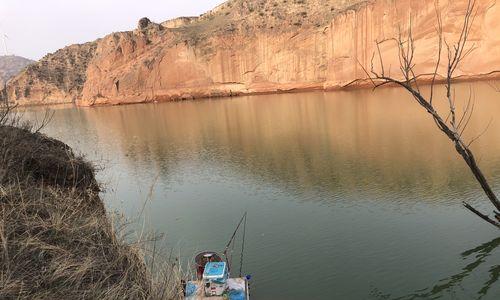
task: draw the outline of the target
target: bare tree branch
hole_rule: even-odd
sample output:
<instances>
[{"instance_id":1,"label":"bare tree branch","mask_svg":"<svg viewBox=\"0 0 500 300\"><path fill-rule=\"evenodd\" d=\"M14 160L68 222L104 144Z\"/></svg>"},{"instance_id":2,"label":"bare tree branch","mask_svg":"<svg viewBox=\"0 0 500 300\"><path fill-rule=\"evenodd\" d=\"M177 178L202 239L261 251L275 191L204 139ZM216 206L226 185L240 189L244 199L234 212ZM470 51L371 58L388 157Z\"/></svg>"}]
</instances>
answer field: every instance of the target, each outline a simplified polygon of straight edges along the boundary
<instances>
[{"instance_id":1,"label":"bare tree branch","mask_svg":"<svg viewBox=\"0 0 500 300\"><path fill-rule=\"evenodd\" d=\"M481 136L484 132L467 144L463 140L462 136L470 121L473 113L475 104L472 98L472 91L469 89L469 98L462 114L457 120L456 96L453 88L454 74L462 61L474 51L475 45L468 47L468 41L474 21L477 15L476 0L469 0L464 18L464 22L458 40L450 45L443 36L443 25L438 3L435 3L437 26L438 45L437 60L432 75L430 96L426 98L420 90L418 84L418 78L423 75L416 75L414 59L416 47L412 32L412 26L411 15L407 37L403 39L400 27L398 31L398 37L394 39L386 39L382 41L376 41L376 50L378 54L381 72L374 70L372 57L372 69L370 74L362 65L363 70L375 88L388 84L393 84L403 88L412 95L413 99L429 113L439 130L443 132L453 143L457 152L464 160L495 209L493 211L494 219L480 212L464 201L464 206L475 214L500 229L500 202L477 163L475 158L469 146ZM448 61L446 67L445 88L446 92L445 101L448 107L447 117L443 118L434 107L435 85L441 61L443 44L446 48ZM385 73L383 56L380 49L380 45L389 41L394 41L397 47L402 79L398 79Z\"/></svg>"}]
</instances>

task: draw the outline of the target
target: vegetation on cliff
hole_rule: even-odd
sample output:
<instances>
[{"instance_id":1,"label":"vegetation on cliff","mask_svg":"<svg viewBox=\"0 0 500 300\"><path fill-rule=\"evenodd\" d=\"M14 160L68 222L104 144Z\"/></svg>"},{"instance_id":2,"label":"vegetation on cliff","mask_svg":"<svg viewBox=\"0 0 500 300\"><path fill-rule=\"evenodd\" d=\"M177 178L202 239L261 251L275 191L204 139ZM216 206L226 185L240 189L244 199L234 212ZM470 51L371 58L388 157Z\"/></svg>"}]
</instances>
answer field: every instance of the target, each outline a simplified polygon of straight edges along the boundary
<instances>
[{"instance_id":1,"label":"vegetation on cliff","mask_svg":"<svg viewBox=\"0 0 500 300\"><path fill-rule=\"evenodd\" d=\"M107 214L99 196L100 188L94 176L95 168L83 158L74 154L70 147L33 130L30 126L14 126L20 122L0 109L0 234L0 299L175 299L178 292L177 277L171 265L165 264L160 271L153 273L146 263L143 242L128 242L112 217Z\"/></svg>"},{"instance_id":2,"label":"vegetation on cliff","mask_svg":"<svg viewBox=\"0 0 500 300\"><path fill-rule=\"evenodd\" d=\"M366 0L250 0L231 0L222 4L210 11L200 16L196 22L192 22L187 26L192 26L197 27L203 31L215 31L222 32L231 28L237 28L241 30L272 29L280 31L294 29L298 27L316 27L327 25L335 15L350 9L354 9L359 5L368 1Z\"/></svg>"},{"instance_id":3,"label":"vegetation on cliff","mask_svg":"<svg viewBox=\"0 0 500 300\"><path fill-rule=\"evenodd\" d=\"M23 99L36 98L39 103L53 103L70 102L79 97L86 79L86 73L87 67L93 56L96 48L97 42L90 42L88 43L68 46L53 53L48 54L39 61L31 64L20 74L12 79L9 83L9 99Z\"/></svg>"}]
</instances>

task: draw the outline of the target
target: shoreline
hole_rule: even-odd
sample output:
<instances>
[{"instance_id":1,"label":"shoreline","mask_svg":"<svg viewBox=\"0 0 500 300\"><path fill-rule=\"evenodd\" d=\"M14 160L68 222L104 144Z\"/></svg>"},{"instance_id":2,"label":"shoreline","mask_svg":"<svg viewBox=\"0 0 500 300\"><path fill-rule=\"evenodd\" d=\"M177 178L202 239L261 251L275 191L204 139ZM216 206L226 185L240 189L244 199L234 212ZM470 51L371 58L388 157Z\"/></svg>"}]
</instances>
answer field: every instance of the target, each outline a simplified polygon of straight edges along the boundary
<instances>
[{"instance_id":1,"label":"shoreline","mask_svg":"<svg viewBox=\"0 0 500 300\"><path fill-rule=\"evenodd\" d=\"M158 262L153 266L147 263L148 255L146 245L140 246L144 241L140 238L134 243L126 240L121 224L127 220L116 219L115 215L107 211L100 196L101 188L95 177L96 167L84 158L75 154L72 148L62 142L35 131L29 126L18 127L17 123L6 122L0 123L0 141L5 147L0 148L0 207L4 216L0 238L3 245L3 276L0 280L0 299L11 299L175 299L179 298L178 274L168 262ZM166 274L171 275L169 281L163 280ZM6 108L0 106L0 114Z\"/></svg>"},{"instance_id":2,"label":"shoreline","mask_svg":"<svg viewBox=\"0 0 500 300\"><path fill-rule=\"evenodd\" d=\"M126 100L105 100L107 101L88 103L82 100L76 101L52 101L40 103L28 103L20 102L11 104L21 108L37 107L46 106L56 106L71 105L77 107L85 108L128 105L137 104L162 103L167 102L195 101L211 99L211 100L247 96L271 95L301 93L308 92L330 92L359 90L373 88L373 85L370 79L357 79L348 83L333 85L328 85L328 83L296 85L293 87L285 87L288 85L282 85L283 88L267 88L235 91L231 90L224 90L210 91L207 87L207 92L199 92L187 91L150 97L139 97ZM461 75L454 78L454 83L475 82L480 82L492 80L500 80L500 71L493 71L488 73L476 75ZM432 76L424 76L416 82L425 86L429 86L432 81ZM435 78L435 84L442 84L446 81L444 77L440 76ZM393 84L388 84L379 88L389 88L397 87ZM121 97L118 99L126 99L126 97Z\"/></svg>"}]
</instances>

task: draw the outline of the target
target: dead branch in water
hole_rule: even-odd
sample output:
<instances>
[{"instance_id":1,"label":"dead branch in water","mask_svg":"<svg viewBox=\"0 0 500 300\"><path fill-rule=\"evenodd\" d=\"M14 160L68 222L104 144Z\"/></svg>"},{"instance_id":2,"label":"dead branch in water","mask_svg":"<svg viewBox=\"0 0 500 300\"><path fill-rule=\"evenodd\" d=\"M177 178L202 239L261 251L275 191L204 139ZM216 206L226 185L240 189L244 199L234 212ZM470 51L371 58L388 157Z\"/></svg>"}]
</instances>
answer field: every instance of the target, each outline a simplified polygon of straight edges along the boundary
<instances>
[{"instance_id":1,"label":"dead branch in water","mask_svg":"<svg viewBox=\"0 0 500 300\"><path fill-rule=\"evenodd\" d=\"M438 46L437 59L432 77L429 97L424 96L419 87L417 78L422 75L416 75L414 57L416 48L410 24L407 35L404 39L400 29L397 38L376 41L376 51L372 57L370 71L360 64L375 88L389 84L400 86L412 95L413 99L429 113L439 130L445 134L454 145L456 150L466 163L495 209L493 211L494 219L482 213L464 201L464 206L472 212L489 223L500 229L500 202L477 163L476 159L470 148L471 144L480 136L474 138L467 143L462 136L471 119L474 109L474 102L470 91L468 100L461 115L457 113L455 92L453 88L454 74L461 62L474 51L476 45L469 45L468 40L477 13L476 0L469 0L459 38L454 44L449 44L443 35L443 28L442 21L437 2L436 7ZM446 96L444 100L448 108L446 116L442 115L436 110L434 103L436 79L441 63L443 51L447 54L447 60L445 82ZM403 79L399 79L386 73L383 56L380 47L383 43L394 43L398 52L400 74ZM376 71L374 64L375 57L377 57L379 65Z\"/></svg>"}]
</instances>

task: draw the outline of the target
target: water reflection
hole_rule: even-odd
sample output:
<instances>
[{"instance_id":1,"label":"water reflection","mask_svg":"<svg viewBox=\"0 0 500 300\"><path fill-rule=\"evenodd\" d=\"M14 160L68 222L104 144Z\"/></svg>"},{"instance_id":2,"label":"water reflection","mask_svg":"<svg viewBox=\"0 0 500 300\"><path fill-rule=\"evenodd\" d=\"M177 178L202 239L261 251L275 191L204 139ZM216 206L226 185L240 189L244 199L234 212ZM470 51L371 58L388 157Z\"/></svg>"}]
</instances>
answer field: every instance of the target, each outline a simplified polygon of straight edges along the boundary
<instances>
[{"instance_id":1,"label":"water reflection","mask_svg":"<svg viewBox=\"0 0 500 300\"><path fill-rule=\"evenodd\" d=\"M439 299L446 296L455 295L457 289L463 289L465 281L471 276L480 277L483 271L481 267L488 266L486 272L489 276L485 282L477 285L480 288L475 292L469 290L470 296L474 295L474 299L482 299L487 296L490 289L500 278L500 264L493 264L488 259L494 250L500 246L500 238L496 238L479 246L461 253L462 260L473 260L468 264L458 273L443 279L439 280L439 282L432 286L424 289L418 290L413 293L399 297L393 297L389 294L384 294L376 290L371 294L380 299L407 300L420 299Z\"/></svg>"},{"instance_id":2,"label":"water reflection","mask_svg":"<svg viewBox=\"0 0 500 300\"><path fill-rule=\"evenodd\" d=\"M136 170L154 170L167 178L186 163L207 162L223 169L228 168L257 182L273 183L284 190L302 194L312 191L320 196L325 196L333 191L343 193L367 193L376 198L402 190L411 198L420 198L430 201L448 201L442 197L435 197L437 191L445 191L458 197L468 197L468 192L477 190L477 186L464 171L463 162L458 159L448 141L437 132L433 123L423 111L397 89L384 89L374 95L369 91L355 91L332 94L316 93L235 98L223 100L96 108L91 110L81 109L76 116L63 116L65 123L79 122L97 133L97 144L114 143L113 151L120 151L126 163ZM488 132L474 147L479 156L488 159L483 165L488 175L500 174L500 159L491 153L500 151L500 122L493 122ZM500 110L500 102L485 101L478 106L471 124L471 134L481 131L491 118L491 112ZM479 98L485 89L477 89Z\"/></svg>"},{"instance_id":3,"label":"water reflection","mask_svg":"<svg viewBox=\"0 0 500 300\"><path fill-rule=\"evenodd\" d=\"M401 295L456 272L462 262L451 255L499 234L461 207L462 200L488 205L480 189L445 137L440 134L424 112L398 89L383 89L374 94L370 90L334 93L310 93L111 107L57 109L53 121L45 132L66 142L95 161L103 161L105 169L97 175L110 188L103 196L109 208L118 208L134 218L142 207L142 202L156 181L147 213L149 222L155 231L166 233L168 243L189 259L199 250L222 248L232 230L227 225L236 223L244 210L249 213L246 271L254 275L255 299L328 299L367 299L374 286L393 295ZM495 187L500 187L500 121L493 120L489 131L473 146L481 165ZM488 94L492 90L486 85L477 85L476 94L481 103L477 103L469 134L482 132L494 113L500 111L500 101ZM480 290L496 271L489 272L485 261L462 280L469 289ZM498 251L491 250L490 263L499 257ZM443 281L417 293L427 294ZM479 250L465 257L472 260L484 250ZM491 283L486 299L496 290Z\"/></svg>"}]
</instances>

